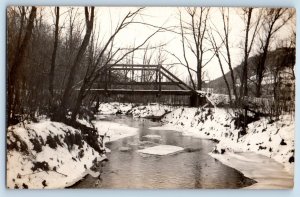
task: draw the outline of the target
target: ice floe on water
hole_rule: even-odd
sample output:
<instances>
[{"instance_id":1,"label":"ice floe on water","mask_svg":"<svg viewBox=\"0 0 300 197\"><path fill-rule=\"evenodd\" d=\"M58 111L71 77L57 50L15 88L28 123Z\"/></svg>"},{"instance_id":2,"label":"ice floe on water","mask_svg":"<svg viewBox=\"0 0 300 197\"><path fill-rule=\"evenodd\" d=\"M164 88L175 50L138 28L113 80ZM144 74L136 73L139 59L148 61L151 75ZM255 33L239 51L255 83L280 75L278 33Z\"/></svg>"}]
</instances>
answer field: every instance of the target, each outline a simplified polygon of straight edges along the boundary
<instances>
[{"instance_id":1,"label":"ice floe on water","mask_svg":"<svg viewBox=\"0 0 300 197\"><path fill-rule=\"evenodd\" d=\"M127 152L132 150L132 148L128 147L121 147L120 146L119 151L123 152Z\"/></svg>"},{"instance_id":2,"label":"ice floe on water","mask_svg":"<svg viewBox=\"0 0 300 197\"><path fill-rule=\"evenodd\" d=\"M176 146L168 145L157 145L159 146L155 146L147 148L140 150L137 151L137 152L145 154L156 155L162 156L167 155L174 154L179 152L184 151L184 148Z\"/></svg>"},{"instance_id":3,"label":"ice floe on water","mask_svg":"<svg viewBox=\"0 0 300 197\"><path fill-rule=\"evenodd\" d=\"M159 139L163 138L159 135L149 134L151 135L147 135L143 136L143 138L152 139Z\"/></svg>"}]
</instances>

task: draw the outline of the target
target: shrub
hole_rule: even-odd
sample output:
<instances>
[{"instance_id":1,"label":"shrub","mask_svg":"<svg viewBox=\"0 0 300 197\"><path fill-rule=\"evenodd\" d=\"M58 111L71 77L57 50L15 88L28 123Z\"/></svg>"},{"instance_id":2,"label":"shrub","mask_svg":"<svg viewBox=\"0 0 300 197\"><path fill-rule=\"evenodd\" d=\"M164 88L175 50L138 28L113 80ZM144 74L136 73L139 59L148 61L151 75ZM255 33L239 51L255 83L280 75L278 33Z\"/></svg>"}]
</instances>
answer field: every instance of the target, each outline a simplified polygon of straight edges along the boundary
<instances>
[{"instance_id":1,"label":"shrub","mask_svg":"<svg viewBox=\"0 0 300 197\"><path fill-rule=\"evenodd\" d=\"M46 144L48 144L50 148L55 149L57 148L57 141L50 135L48 135L46 139Z\"/></svg>"},{"instance_id":2,"label":"shrub","mask_svg":"<svg viewBox=\"0 0 300 197\"><path fill-rule=\"evenodd\" d=\"M39 169L43 171L49 171L50 167L49 169L49 164L45 161L41 162L33 162L33 167L31 169L33 172L39 170Z\"/></svg>"}]
</instances>

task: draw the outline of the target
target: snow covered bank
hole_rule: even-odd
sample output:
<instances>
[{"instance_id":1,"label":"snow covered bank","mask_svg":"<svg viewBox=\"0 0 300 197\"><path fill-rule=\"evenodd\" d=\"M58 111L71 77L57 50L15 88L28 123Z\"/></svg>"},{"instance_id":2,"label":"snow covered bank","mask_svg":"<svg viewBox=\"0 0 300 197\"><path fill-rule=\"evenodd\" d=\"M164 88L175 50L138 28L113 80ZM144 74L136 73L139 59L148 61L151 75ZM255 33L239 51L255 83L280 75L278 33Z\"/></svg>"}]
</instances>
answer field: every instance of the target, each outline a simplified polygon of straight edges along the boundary
<instances>
[{"instance_id":1,"label":"snow covered bank","mask_svg":"<svg viewBox=\"0 0 300 197\"><path fill-rule=\"evenodd\" d=\"M208 92L201 91L197 91L202 97L205 96L208 101L215 107L218 106L220 107L225 106L229 106L230 100L229 96L225 94L208 93Z\"/></svg>"},{"instance_id":2,"label":"snow covered bank","mask_svg":"<svg viewBox=\"0 0 300 197\"><path fill-rule=\"evenodd\" d=\"M98 109L99 113L99 114L104 115L108 115L121 114L125 114L129 112L133 107L134 106L130 103L125 103L112 102L108 103L101 103Z\"/></svg>"},{"instance_id":3,"label":"snow covered bank","mask_svg":"<svg viewBox=\"0 0 300 197\"><path fill-rule=\"evenodd\" d=\"M47 120L43 120L38 123L34 123L26 124L24 129L23 125L16 125L8 128L7 137L7 188L33 188L37 189L44 188L63 188L72 185L89 173L91 168L106 157L98 152L87 143L88 134L82 134L82 132L64 124ZM101 138L99 135L99 139L93 139L102 143ZM103 149L103 147L98 148Z\"/></svg>"},{"instance_id":4,"label":"snow covered bank","mask_svg":"<svg viewBox=\"0 0 300 197\"><path fill-rule=\"evenodd\" d=\"M221 154L233 152L252 152L269 157L284 165L285 169L288 173L293 174L294 169L294 141L295 121L293 116L289 115L281 116L279 120L271 122L266 118L262 118L249 124L246 135L241 136L240 130L236 128L233 113L232 111L227 111L221 108L181 108L173 111L165 116L162 120L165 124L165 126L153 128L152 129L176 130L181 132L186 135L203 138L213 139L219 141L213 152Z\"/></svg>"},{"instance_id":5,"label":"snow covered bank","mask_svg":"<svg viewBox=\"0 0 300 197\"><path fill-rule=\"evenodd\" d=\"M140 106L134 107L131 111L131 115L132 113L133 117L146 118L161 117L167 113L168 113L174 109L174 108L170 106L162 105L155 103L153 104L149 104L144 106Z\"/></svg>"},{"instance_id":6,"label":"snow covered bank","mask_svg":"<svg viewBox=\"0 0 300 197\"><path fill-rule=\"evenodd\" d=\"M174 107L163 105L159 105L161 104L154 103L146 105L139 105L137 106L130 103L124 103L113 102L109 103L101 103L98 109L100 115L105 115L122 114L131 115L134 117L142 118L146 118L161 117L174 109Z\"/></svg>"},{"instance_id":7,"label":"snow covered bank","mask_svg":"<svg viewBox=\"0 0 300 197\"><path fill-rule=\"evenodd\" d=\"M283 165L265 156L250 152L244 153L237 153L209 154L220 161L224 164L236 169L241 172L246 176L257 181L257 183L245 188L248 189L288 189L293 187L294 183L293 179L294 179L293 175L285 172Z\"/></svg>"}]
</instances>

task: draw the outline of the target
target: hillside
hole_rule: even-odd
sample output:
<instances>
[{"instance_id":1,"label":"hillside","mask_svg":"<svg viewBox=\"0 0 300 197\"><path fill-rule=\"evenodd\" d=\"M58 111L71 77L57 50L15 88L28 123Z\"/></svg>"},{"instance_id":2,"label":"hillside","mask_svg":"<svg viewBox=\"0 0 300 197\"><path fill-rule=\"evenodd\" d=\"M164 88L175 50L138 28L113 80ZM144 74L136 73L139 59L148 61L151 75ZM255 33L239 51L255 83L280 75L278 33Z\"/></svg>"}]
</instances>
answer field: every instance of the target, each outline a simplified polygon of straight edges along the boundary
<instances>
[{"instance_id":1,"label":"hillside","mask_svg":"<svg viewBox=\"0 0 300 197\"><path fill-rule=\"evenodd\" d=\"M267 57L266 64L266 69L267 67L266 74L271 72L277 68L281 69L282 70L286 68L293 68L295 64L295 50L293 47L292 49L288 48L280 48L273 51L270 51ZM216 93L220 93L227 94L226 84L224 82L223 76L222 76L218 78L214 80L213 80L206 84L206 87L211 88L213 88L213 92ZM255 78L256 74L255 68L259 59L260 55L255 55L257 56L253 56L248 59L248 77L252 79ZM240 77L242 66L243 66L243 62L237 66L233 69L234 71L234 75L236 79L236 85L239 87L241 75ZM253 82L250 81L249 88L249 94L253 93L254 91L254 86ZM230 75L230 71L225 74L227 80L228 80L229 84L233 84Z\"/></svg>"}]
</instances>

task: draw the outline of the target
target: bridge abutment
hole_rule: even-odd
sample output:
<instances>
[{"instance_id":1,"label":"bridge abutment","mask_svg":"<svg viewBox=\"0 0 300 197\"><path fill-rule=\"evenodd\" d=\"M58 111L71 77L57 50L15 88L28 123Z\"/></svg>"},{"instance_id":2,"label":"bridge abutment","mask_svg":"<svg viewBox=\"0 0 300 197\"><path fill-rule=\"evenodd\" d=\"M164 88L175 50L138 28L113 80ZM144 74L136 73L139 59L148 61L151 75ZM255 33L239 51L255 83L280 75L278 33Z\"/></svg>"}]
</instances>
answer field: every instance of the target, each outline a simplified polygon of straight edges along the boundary
<instances>
[{"instance_id":1,"label":"bridge abutment","mask_svg":"<svg viewBox=\"0 0 300 197\"><path fill-rule=\"evenodd\" d=\"M206 100L206 98L204 97L202 97L198 94L195 93L191 95L190 98L190 106L193 107L198 107L205 104Z\"/></svg>"}]
</instances>

